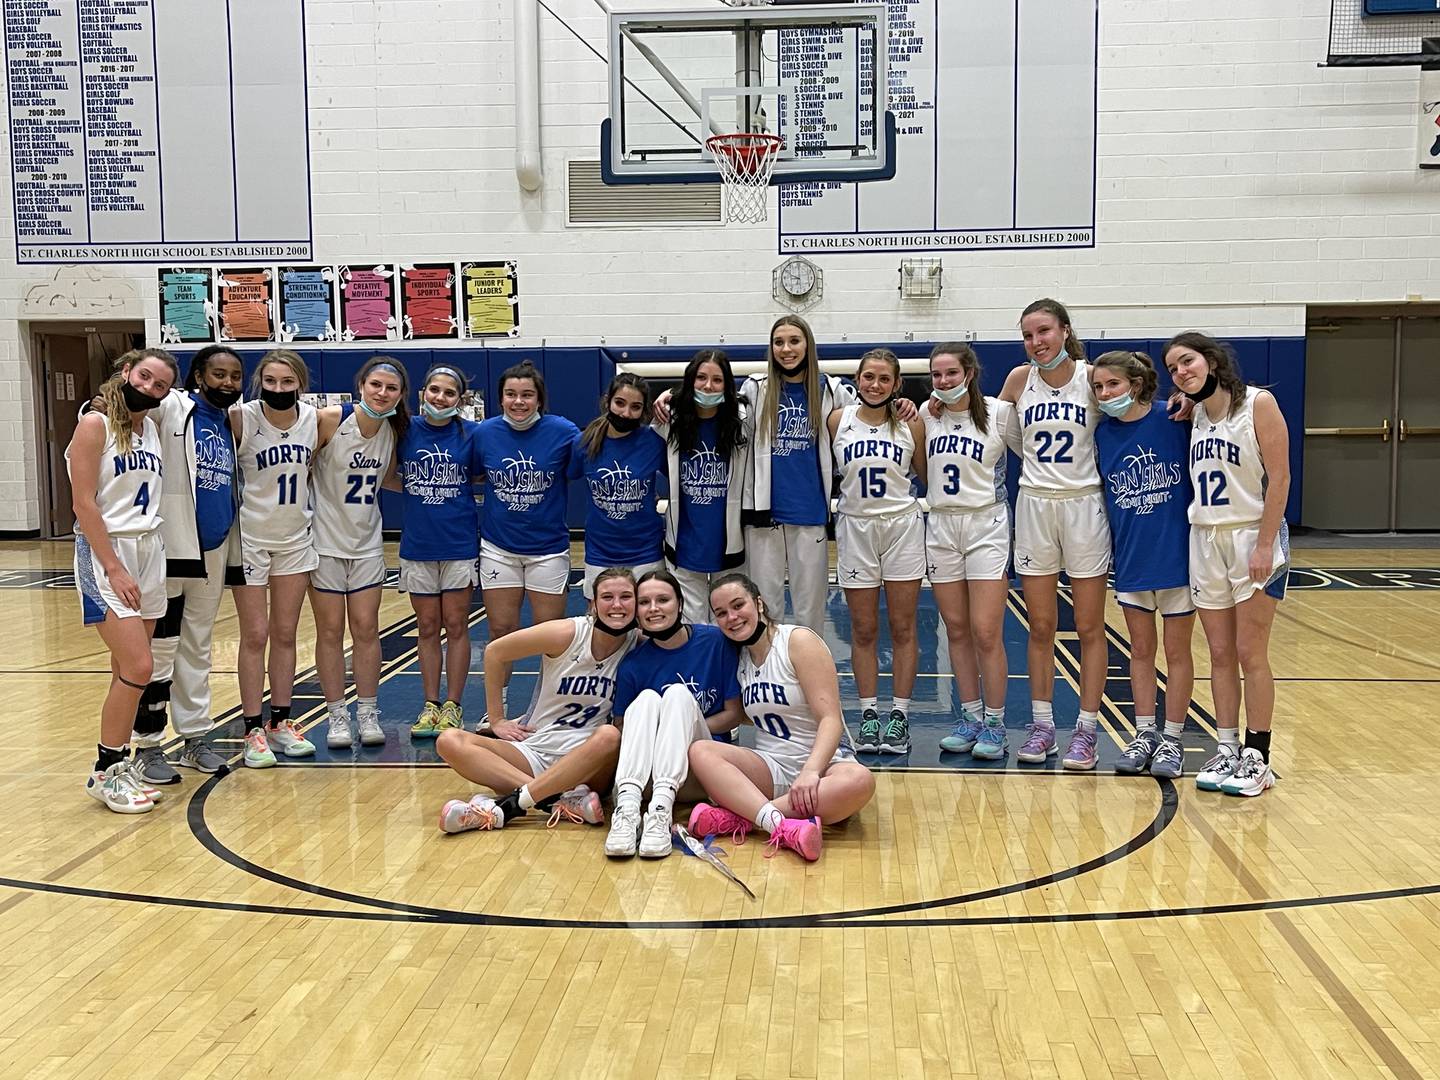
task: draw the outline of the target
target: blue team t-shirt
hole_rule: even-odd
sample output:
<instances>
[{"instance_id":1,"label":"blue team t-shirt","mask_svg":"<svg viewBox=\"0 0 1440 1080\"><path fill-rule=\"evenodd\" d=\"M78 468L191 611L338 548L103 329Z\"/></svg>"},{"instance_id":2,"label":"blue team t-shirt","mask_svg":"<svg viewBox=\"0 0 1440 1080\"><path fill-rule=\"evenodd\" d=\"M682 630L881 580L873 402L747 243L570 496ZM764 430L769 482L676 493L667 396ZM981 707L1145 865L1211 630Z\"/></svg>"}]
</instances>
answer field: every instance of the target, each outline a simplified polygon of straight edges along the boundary
<instances>
[{"instance_id":1,"label":"blue team t-shirt","mask_svg":"<svg viewBox=\"0 0 1440 1080\"><path fill-rule=\"evenodd\" d=\"M501 415L480 423L479 447L484 476L485 510L480 527L483 539L508 552L525 555L548 555L569 551L569 535L566 514L572 456L581 452L578 446L579 429L565 417L545 414L529 429L517 432Z\"/></svg>"},{"instance_id":2,"label":"blue team t-shirt","mask_svg":"<svg viewBox=\"0 0 1440 1080\"><path fill-rule=\"evenodd\" d=\"M473 560L478 556L477 513L471 485L479 475L478 444L478 423L455 418L439 426L422 417L413 418L397 450L397 473L402 485L404 517L399 556L410 561L436 561Z\"/></svg>"},{"instance_id":3,"label":"blue team t-shirt","mask_svg":"<svg viewBox=\"0 0 1440 1080\"><path fill-rule=\"evenodd\" d=\"M666 466L666 442L651 428L643 427L621 438L606 437L599 453L592 459L581 446L575 456L575 469L585 480L590 495L585 528L585 562L594 566L631 566L660 561L663 554L664 521L655 508L657 476Z\"/></svg>"},{"instance_id":4,"label":"blue team t-shirt","mask_svg":"<svg viewBox=\"0 0 1440 1080\"><path fill-rule=\"evenodd\" d=\"M784 382L782 388L772 448L771 483L771 517L775 524L810 526L826 524L829 519L827 486L820 474L818 442L809 425L805 384Z\"/></svg>"},{"instance_id":5,"label":"blue team t-shirt","mask_svg":"<svg viewBox=\"0 0 1440 1080\"><path fill-rule=\"evenodd\" d=\"M718 420L713 417L700 421L694 450L680 460L679 505L675 546L676 564L683 569L703 573L712 573L723 569L727 544L726 521L731 462L716 453Z\"/></svg>"},{"instance_id":6,"label":"blue team t-shirt","mask_svg":"<svg viewBox=\"0 0 1440 1080\"><path fill-rule=\"evenodd\" d=\"M189 394L195 405L192 416L196 469L194 480L197 526L202 553L214 550L226 542L236 517L235 470L235 456L232 433L225 413L211 405L199 392Z\"/></svg>"},{"instance_id":7,"label":"blue team t-shirt","mask_svg":"<svg viewBox=\"0 0 1440 1080\"><path fill-rule=\"evenodd\" d=\"M1102 415L1095 432L1096 452L1114 548L1114 579L1117 592L1134 592L1189 586L1187 510L1191 496L1188 462L1190 425L1170 420L1163 407L1153 406L1146 415L1133 423Z\"/></svg>"},{"instance_id":8,"label":"blue team t-shirt","mask_svg":"<svg viewBox=\"0 0 1440 1080\"><path fill-rule=\"evenodd\" d=\"M687 643L676 649L665 649L649 639L643 639L621 662L617 672L612 714L620 717L642 691L652 689L662 693L670 685L680 683L690 688L703 715L707 717L723 711L726 700L741 696L738 681L738 649L717 627L709 625L693 625ZM730 741L726 734L713 736L720 741Z\"/></svg>"}]
</instances>

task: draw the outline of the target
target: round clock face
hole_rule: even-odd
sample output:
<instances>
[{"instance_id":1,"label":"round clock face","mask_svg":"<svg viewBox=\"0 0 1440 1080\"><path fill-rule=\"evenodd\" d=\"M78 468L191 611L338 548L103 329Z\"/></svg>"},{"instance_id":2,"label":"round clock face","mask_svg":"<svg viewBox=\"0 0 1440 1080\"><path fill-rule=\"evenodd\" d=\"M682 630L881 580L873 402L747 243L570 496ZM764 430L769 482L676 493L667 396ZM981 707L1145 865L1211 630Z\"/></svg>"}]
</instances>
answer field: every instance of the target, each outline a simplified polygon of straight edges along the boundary
<instances>
[{"instance_id":1,"label":"round clock face","mask_svg":"<svg viewBox=\"0 0 1440 1080\"><path fill-rule=\"evenodd\" d=\"M816 283L816 273L814 268L809 262L802 260L788 262L781 270L780 281L783 288L792 296L804 296L814 288Z\"/></svg>"}]
</instances>

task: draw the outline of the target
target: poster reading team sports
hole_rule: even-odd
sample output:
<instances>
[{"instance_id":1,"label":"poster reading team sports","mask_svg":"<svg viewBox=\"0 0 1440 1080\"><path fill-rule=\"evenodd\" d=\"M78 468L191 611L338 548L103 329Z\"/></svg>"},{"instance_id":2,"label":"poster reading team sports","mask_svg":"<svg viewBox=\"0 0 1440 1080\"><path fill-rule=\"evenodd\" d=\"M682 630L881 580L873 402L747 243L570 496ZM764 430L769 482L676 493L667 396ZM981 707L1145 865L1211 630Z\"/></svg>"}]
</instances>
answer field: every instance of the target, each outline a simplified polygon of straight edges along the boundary
<instances>
[{"instance_id":1,"label":"poster reading team sports","mask_svg":"<svg viewBox=\"0 0 1440 1080\"><path fill-rule=\"evenodd\" d=\"M227 342L262 342L275 340L274 321L274 269L269 267L228 267L217 270L215 281L219 322L219 340Z\"/></svg>"},{"instance_id":2,"label":"poster reading team sports","mask_svg":"<svg viewBox=\"0 0 1440 1080\"><path fill-rule=\"evenodd\" d=\"M396 266L392 264L377 264L372 266L360 265L339 267L340 309L340 341L397 340L401 337L400 322L396 312Z\"/></svg>"},{"instance_id":3,"label":"poster reading team sports","mask_svg":"<svg viewBox=\"0 0 1440 1080\"><path fill-rule=\"evenodd\" d=\"M459 314L457 306L456 267L454 263L425 263L421 264L401 264L399 270L400 285L397 291L400 304L403 339L454 339L459 337Z\"/></svg>"},{"instance_id":4,"label":"poster reading team sports","mask_svg":"<svg viewBox=\"0 0 1440 1080\"><path fill-rule=\"evenodd\" d=\"M519 307L517 269L515 262L462 262L460 277L464 315L462 336L469 338L503 335L513 337L519 335Z\"/></svg>"},{"instance_id":5,"label":"poster reading team sports","mask_svg":"<svg viewBox=\"0 0 1440 1080\"><path fill-rule=\"evenodd\" d=\"M160 304L160 344L176 344L213 341L215 337L214 308L211 289L214 271L208 267L175 267L162 269L158 273L158 288Z\"/></svg>"},{"instance_id":6,"label":"poster reading team sports","mask_svg":"<svg viewBox=\"0 0 1440 1080\"><path fill-rule=\"evenodd\" d=\"M316 265L280 266L277 271L277 292L279 308L278 338L282 341L337 341L339 336L334 283L337 275L335 267Z\"/></svg>"}]
</instances>

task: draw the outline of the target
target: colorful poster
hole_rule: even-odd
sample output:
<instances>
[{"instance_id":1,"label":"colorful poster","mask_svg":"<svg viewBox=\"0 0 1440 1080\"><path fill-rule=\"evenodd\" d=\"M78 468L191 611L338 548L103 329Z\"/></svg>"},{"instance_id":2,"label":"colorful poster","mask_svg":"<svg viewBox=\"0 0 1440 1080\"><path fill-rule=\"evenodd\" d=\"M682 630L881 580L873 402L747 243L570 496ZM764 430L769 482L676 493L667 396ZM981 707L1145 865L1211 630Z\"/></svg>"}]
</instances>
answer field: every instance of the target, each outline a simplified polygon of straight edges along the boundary
<instances>
[{"instance_id":1,"label":"colorful poster","mask_svg":"<svg viewBox=\"0 0 1440 1080\"><path fill-rule=\"evenodd\" d=\"M158 283L160 306L160 344L174 344L214 341L214 309L211 290L213 272L211 268L177 267L159 270Z\"/></svg>"},{"instance_id":2,"label":"colorful poster","mask_svg":"<svg viewBox=\"0 0 1440 1080\"><path fill-rule=\"evenodd\" d=\"M402 336L406 339L453 339L459 337L459 321L456 310L455 264L427 263L402 265L400 272L402 286L399 292L402 316Z\"/></svg>"},{"instance_id":3,"label":"colorful poster","mask_svg":"<svg viewBox=\"0 0 1440 1080\"><path fill-rule=\"evenodd\" d=\"M333 284L337 275L334 266L281 266L278 271L279 328L278 339L283 342L298 341L336 341L339 336Z\"/></svg>"},{"instance_id":4,"label":"colorful poster","mask_svg":"<svg viewBox=\"0 0 1440 1080\"><path fill-rule=\"evenodd\" d=\"M274 272L270 267L257 268L225 268L217 270L215 282L217 291L220 329L219 341L270 341L275 339L273 320L274 302Z\"/></svg>"},{"instance_id":5,"label":"colorful poster","mask_svg":"<svg viewBox=\"0 0 1440 1080\"><path fill-rule=\"evenodd\" d=\"M471 338L494 335L519 336L518 281L516 264L512 262L477 262L461 264L464 311L464 337Z\"/></svg>"},{"instance_id":6,"label":"colorful poster","mask_svg":"<svg viewBox=\"0 0 1440 1080\"><path fill-rule=\"evenodd\" d=\"M340 266L338 276L341 289L341 317L340 340L345 341L385 339L399 339L400 325L395 313L395 299L393 285L396 268L392 265L377 265L369 269Z\"/></svg>"}]
</instances>

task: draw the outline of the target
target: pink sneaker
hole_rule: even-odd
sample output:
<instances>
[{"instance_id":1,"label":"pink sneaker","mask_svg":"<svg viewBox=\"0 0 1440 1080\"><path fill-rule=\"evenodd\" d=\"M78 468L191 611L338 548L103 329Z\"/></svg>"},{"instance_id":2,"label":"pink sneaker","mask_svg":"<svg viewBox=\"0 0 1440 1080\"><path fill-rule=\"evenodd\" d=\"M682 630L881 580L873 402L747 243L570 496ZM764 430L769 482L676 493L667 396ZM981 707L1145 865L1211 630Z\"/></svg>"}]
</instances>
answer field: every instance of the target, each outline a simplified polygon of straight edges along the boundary
<instances>
[{"instance_id":1,"label":"pink sneaker","mask_svg":"<svg viewBox=\"0 0 1440 1080\"><path fill-rule=\"evenodd\" d=\"M504 816L492 798L477 794L470 801L452 800L446 803L440 813L439 828L446 833L457 833L476 829L487 830L502 828L504 824Z\"/></svg>"},{"instance_id":2,"label":"pink sneaker","mask_svg":"<svg viewBox=\"0 0 1440 1080\"><path fill-rule=\"evenodd\" d=\"M819 819L814 817L805 819L783 819L779 827L771 836L768 842L767 858L771 857L783 847L791 849L799 854L808 861L816 861L820 856L822 844L822 837Z\"/></svg>"},{"instance_id":3,"label":"pink sneaker","mask_svg":"<svg viewBox=\"0 0 1440 1080\"><path fill-rule=\"evenodd\" d=\"M753 823L723 807L701 802L696 804L689 819L688 829L691 834L703 840L707 836L728 835L736 845L743 843L751 830L755 827Z\"/></svg>"},{"instance_id":4,"label":"pink sneaker","mask_svg":"<svg viewBox=\"0 0 1440 1080\"><path fill-rule=\"evenodd\" d=\"M547 826L553 828L562 821L589 824L604 824L605 817L599 796L585 785L581 785L561 796L552 810Z\"/></svg>"}]
</instances>

